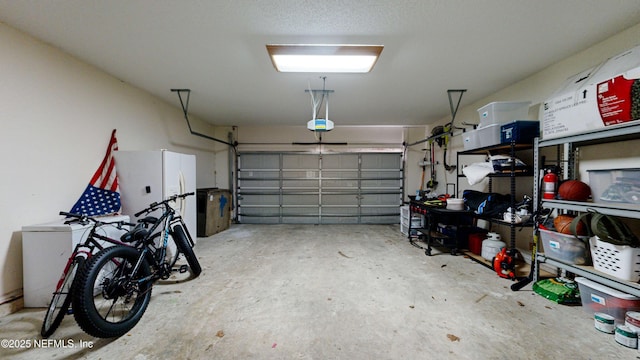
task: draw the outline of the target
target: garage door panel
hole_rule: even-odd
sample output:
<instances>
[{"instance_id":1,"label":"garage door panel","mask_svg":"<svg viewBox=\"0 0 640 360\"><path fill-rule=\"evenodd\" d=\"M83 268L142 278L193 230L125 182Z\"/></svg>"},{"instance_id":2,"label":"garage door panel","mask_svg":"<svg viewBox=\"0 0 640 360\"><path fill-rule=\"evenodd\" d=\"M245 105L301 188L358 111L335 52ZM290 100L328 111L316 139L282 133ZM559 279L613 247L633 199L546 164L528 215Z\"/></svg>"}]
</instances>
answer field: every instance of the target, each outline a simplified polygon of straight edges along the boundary
<instances>
[{"instance_id":1,"label":"garage door panel","mask_svg":"<svg viewBox=\"0 0 640 360\"><path fill-rule=\"evenodd\" d=\"M319 168L319 163L320 157L317 155L295 154L284 154L282 157L282 169L309 169L314 170Z\"/></svg>"},{"instance_id":2,"label":"garage door panel","mask_svg":"<svg viewBox=\"0 0 640 360\"><path fill-rule=\"evenodd\" d=\"M307 205L316 206L319 202L319 195L316 194L314 195L289 194L282 196L282 205Z\"/></svg>"},{"instance_id":3,"label":"garage door panel","mask_svg":"<svg viewBox=\"0 0 640 360\"><path fill-rule=\"evenodd\" d=\"M251 156L247 156L241 157L241 163L239 163L239 166L244 169L280 169L280 155L276 153L271 154L251 154Z\"/></svg>"},{"instance_id":4,"label":"garage door panel","mask_svg":"<svg viewBox=\"0 0 640 360\"><path fill-rule=\"evenodd\" d=\"M328 205L345 205L358 206L359 200L358 195L354 194L333 194L329 195L323 194L322 201L323 206Z\"/></svg>"},{"instance_id":5,"label":"garage door panel","mask_svg":"<svg viewBox=\"0 0 640 360\"><path fill-rule=\"evenodd\" d=\"M362 154L361 165L363 169L401 169L401 158L400 154L370 154L366 153Z\"/></svg>"},{"instance_id":6,"label":"garage door panel","mask_svg":"<svg viewBox=\"0 0 640 360\"><path fill-rule=\"evenodd\" d=\"M298 179L282 179L282 189L318 189L318 180Z\"/></svg>"},{"instance_id":7,"label":"garage door panel","mask_svg":"<svg viewBox=\"0 0 640 360\"><path fill-rule=\"evenodd\" d=\"M358 169L359 157L357 154L328 154L322 156L323 165L323 169Z\"/></svg>"},{"instance_id":8,"label":"garage door panel","mask_svg":"<svg viewBox=\"0 0 640 360\"><path fill-rule=\"evenodd\" d=\"M239 200L248 207L252 205L256 206L257 205L263 206L265 205L276 206L280 206L280 195L278 194L271 195L265 194L243 194Z\"/></svg>"},{"instance_id":9,"label":"garage door panel","mask_svg":"<svg viewBox=\"0 0 640 360\"><path fill-rule=\"evenodd\" d=\"M384 206L388 204L393 204L401 194L395 193L389 193L387 194L368 194L362 195L361 204L363 206Z\"/></svg>"}]
</instances>

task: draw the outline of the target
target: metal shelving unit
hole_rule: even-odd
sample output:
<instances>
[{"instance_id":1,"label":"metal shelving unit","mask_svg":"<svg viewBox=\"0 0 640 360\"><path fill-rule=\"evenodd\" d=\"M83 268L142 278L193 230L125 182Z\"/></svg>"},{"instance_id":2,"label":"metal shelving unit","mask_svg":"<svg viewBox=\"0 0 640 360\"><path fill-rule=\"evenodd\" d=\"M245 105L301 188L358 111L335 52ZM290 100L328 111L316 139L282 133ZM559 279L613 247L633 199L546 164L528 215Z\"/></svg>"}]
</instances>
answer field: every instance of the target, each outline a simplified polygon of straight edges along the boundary
<instances>
[{"instance_id":1,"label":"metal shelving unit","mask_svg":"<svg viewBox=\"0 0 640 360\"><path fill-rule=\"evenodd\" d=\"M460 156L475 155L488 155L505 154L509 156L513 159L516 158L516 153L520 151L529 150L533 149L533 143L513 143L503 144L459 152L457 154L457 164L460 165ZM511 172L505 173L499 173L489 174L489 192L493 192L493 178L509 178L509 194L511 198L511 218L515 219L516 189L516 179L522 177L527 177L531 178L532 172L516 172L512 162ZM509 248L514 249L516 237L516 228L523 226L523 224L505 221L502 219L493 219L480 216L475 217L486 220L492 223L508 226L510 229ZM456 189L460 189L459 183L459 179L466 176L458 173L456 185Z\"/></svg>"},{"instance_id":2,"label":"metal shelving unit","mask_svg":"<svg viewBox=\"0 0 640 360\"><path fill-rule=\"evenodd\" d=\"M536 169L534 173L535 183L539 183L539 164L538 160L540 148L555 146L567 146L569 155L567 161L569 172L573 173L576 162L574 151L580 147L623 141L640 139L640 125L637 121L587 133L546 140L535 139L534 154ZM543 253L537 253L536 259L537 263L546 263L569 272L592 280L620 291L640 297L640 284L622 280L596 270L591 266L574 265L548 257ZM612 204L568 201L558 200L543 200L540 205L545 208L582 212L594 210L604 214L634 219L640 219L640 206L632 204ZM534 191L535 200L541 195ZM538 280L540 274L535 274L534 281Z\"/></svg>"}]
</instances>

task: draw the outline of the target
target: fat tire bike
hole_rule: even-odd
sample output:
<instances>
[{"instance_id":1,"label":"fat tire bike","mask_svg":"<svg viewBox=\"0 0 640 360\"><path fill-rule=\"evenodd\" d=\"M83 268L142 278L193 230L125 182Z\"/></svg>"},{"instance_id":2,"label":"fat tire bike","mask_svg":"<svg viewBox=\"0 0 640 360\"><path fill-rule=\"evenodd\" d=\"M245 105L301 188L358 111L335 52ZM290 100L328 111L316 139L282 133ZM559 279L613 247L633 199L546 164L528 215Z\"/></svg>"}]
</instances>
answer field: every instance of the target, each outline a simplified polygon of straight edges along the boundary
<instances>
[{"instance_id":1,"label":"fat tire bike","mask_svg":"<svg viewBox=\"0 0 640 360\"><path fill-rule=\"evenodd\" d=\"M135 214L136 217L162 209L162 215L158 218L148 216L140 220L149 227L138 228L138 233L132 235L136 243L136 247L120 246L113 246L100 251L89 260L76 276L73 284L72 303L75 319L79 326L88 334L96 337L105 338L122 336L137 324L148 307L154 282L160 279L168 279L175 270L182 273L190 271L193 278L200 275L202 268L193 250L193 241L182 218L170 204L195 193L187 193L172 196L162 202L154 202L147 208ZM167 252L170 238L172 238L177 250L175 255L171 255ZM174 266L179 254L183 254L188 265Z\"/></svg>"},{"instance_id":2,"label":"fat tire bike","mask_svg":"<svg viewBox=\"0 0 640 360\"><path fill-rule=\"evenodd\" d=\"M104 227L109 226L128 232L130 226L135 225L130 223L122 221L112 222L99 220L98 218L84 215L65 212L61 212L58 214L68 217L64 224L78 223L84 225L92 224L88 234L86 240L77 244L68 260L58 281L51 300L48 306L41 328L41 336L46 339L53 334L57 329L62 321L64 316L68 314L72 299L72 287L75 276L89 258L96 252L105 248L104 242L112 244L127 246L127 244L121 241L107 237L98 231ZM123 237L127 236L126 232Z\"/></svg>"}]
</instances>

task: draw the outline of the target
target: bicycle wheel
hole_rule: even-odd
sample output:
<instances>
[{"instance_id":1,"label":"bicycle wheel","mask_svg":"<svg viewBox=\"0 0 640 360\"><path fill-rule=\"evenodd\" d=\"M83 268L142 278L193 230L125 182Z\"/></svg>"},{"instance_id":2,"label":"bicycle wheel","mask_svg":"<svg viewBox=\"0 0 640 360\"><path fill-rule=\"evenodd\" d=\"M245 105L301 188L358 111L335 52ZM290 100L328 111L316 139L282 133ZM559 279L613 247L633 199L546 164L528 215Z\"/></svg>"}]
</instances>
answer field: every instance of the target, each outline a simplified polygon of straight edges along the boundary
<instances>
[{"instance_id":1,"label":"bicycle wheel","mask_svg":"<svg viewBox=\"0 0 640 360\"><path fill-rule=\"evenodd\" d=\"M202 271L201 266L187 238L185 231L181 225L175 225L172 230L172 236L177 247L181 253L183 253L188 264L193 277L198 277Z\"/></svg>"},{"instance_id":2,"label":"bicycle wheel","mask_svg":"<svg viewBox=\"0 0 640 360\"><path fill-rule=\"evenodd\" d=\"M41 329L41 335L43 338L47 338L52 335L59 326L70 306L72 298L71 296L73 280L79 269L83 267L85 258L81 256L76 256L71 262L66 265L62 275L53 294L52 298L45 315Z\"/></svg>"},{"instance_id":3,"label":"bicycle wheel","mask_svg":"<svg viewBox=\"0 0 640 360\"><path fill-rule=\"evenodd\" d=\"M147 308L151 295L152 284L151 280L137 281L152 274L147 261L143 259L140 268L136 273L132 273L134 267L140 256L140 252L134 248L123 246L115 246L104 249L92 257L78 274L74 282L74 288L72 304L75 319L79 326L90 335L102 338L118 337L124 334L135 326L141 318Z\"/></svg>"}]
</instances>

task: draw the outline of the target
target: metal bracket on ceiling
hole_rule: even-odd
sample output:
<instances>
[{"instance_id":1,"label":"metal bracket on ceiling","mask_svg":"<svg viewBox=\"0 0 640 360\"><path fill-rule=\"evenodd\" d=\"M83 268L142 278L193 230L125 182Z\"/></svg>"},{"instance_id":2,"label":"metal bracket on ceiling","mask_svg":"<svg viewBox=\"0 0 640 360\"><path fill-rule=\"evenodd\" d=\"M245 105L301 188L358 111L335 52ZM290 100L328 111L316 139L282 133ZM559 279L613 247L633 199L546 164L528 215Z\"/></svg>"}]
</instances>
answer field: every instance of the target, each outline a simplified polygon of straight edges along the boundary
<instances>
[{"instance_id":1,"label":"metal bracket on ceiling","mask_svg":"<svg viewBox=\"0 0 640 360\"><path fill-rule=\"evenodd\" d=\"M169 89L173 92L177 92L186 122L187 122L189 130L191 134L205 138L230 146L235 149L238 143L232 143L212 137L208 135L197 132L192 129L188 116L188 112L189 102L191 90L189 89ZM186 103L182 97L182 93L186 93Z\"/></svg>"},{"instance_id":2,"label":"metal bracket on ceiling","mask_svg":"<svg viewBox=\"0 0 640 360\"><path fill-rule=\"evenodd\" d=\"M451 132L453 130L454 126L453 126L458 109L463 95L467 90L468 89L448 89L447 92L450 106L450 110L452 115L452 119L450 123ZM452 93L458 93L459 95L458 100L454 108L452 97Z\"/></svg>"}]
</instances>

